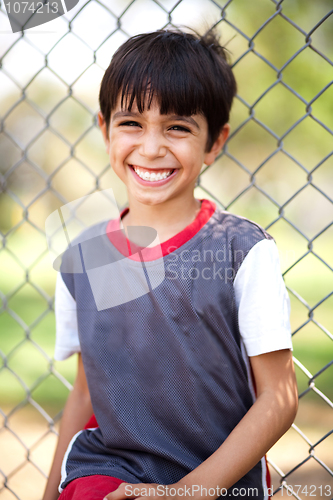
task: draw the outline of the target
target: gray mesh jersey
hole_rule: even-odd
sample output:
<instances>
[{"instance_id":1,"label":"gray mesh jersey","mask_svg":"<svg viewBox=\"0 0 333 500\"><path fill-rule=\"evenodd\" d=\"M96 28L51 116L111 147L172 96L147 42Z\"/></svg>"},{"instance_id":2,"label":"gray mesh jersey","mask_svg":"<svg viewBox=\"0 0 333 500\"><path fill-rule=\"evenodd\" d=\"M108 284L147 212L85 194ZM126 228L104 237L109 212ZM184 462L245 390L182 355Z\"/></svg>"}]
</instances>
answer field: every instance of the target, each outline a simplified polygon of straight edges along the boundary
<instances>
[{"instance_id":1,"label":"gray mesh jersey","mask_svg":"<svg viewBox=\"0 0 333 500\"><path fill-rule=\"evenodd\" d=\"M163 257L165 276L161 283L140 297L109 308L97 309L88 276L88 268L122 260L124 256L111 244L106 232L106 223L88 229L83 242L66 251L62 266L62 277L77 305L78 329L82 356L94 410L99 428L81 431L71 442L63 464L62 489L75 478L96 474L109 475L132 483L149 482L168 484L176 482L210 456L222 443L253 404L249 373L242 348L232 281L249 250L259 241L272 238L259 226L248 220L225 212L217 208L211 217L195 235L174 251ZM263 459L234 486L258 488L258 495L250 498L264 498L263 487ZM144 270L148 283L155 269L160 269L161 260L145 261ZM132 277L143 264L131 260L129 264ZM81 259L82 270L75 260L79 254ZM102 294L118 292L105 289Z\"/></svg>"}]
</instances>

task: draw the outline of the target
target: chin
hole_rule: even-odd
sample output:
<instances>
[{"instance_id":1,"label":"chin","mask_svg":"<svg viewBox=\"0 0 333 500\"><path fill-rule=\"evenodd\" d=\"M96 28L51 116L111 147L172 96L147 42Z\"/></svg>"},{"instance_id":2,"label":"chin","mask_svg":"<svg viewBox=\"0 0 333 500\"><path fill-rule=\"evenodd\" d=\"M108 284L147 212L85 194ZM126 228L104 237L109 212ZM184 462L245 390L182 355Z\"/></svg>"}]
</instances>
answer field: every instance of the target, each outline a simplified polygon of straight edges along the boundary
<instances>
[{"instance_id":1,"label":"chin","mask_svg":"<svg viewBox=\"0 0 333 500\"><path fill-rule=\"evenodd\" d=\"M155 206L160 204L167 200L162 197L157 195L154 196L149 195L145 196L136 196L135 199L140 203L144 205L151 206Z\"/></svg>"}]
</instances>

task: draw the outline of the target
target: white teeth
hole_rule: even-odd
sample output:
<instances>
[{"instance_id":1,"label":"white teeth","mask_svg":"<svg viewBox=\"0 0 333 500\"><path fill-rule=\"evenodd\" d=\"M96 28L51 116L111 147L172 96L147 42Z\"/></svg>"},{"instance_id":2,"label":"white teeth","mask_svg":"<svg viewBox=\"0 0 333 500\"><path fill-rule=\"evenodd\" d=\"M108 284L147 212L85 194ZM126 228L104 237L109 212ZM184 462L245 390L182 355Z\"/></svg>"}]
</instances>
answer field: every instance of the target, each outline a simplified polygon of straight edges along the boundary
<instances>
[{"instance_id":1,"label":"white teeth","mask_svg":"<svg viewBox=\"0 0 333 500\"><path fill-rule=\"evenodd\" d=\"M144 180L154 181L159 180L165 179L169 176L171 175L172 171L160 173L153 172L143 171L139 168L133 167L138 176Z\"/></svg>"}]
</instances>

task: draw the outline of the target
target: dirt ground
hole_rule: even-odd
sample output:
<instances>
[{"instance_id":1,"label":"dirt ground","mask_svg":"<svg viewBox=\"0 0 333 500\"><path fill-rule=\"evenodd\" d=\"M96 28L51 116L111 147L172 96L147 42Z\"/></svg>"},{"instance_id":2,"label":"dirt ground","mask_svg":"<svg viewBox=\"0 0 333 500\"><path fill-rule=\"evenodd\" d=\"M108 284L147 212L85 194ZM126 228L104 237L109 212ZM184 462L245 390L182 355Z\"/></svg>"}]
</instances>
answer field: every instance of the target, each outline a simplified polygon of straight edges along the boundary
<instances>
[{"instance_id":1,"label":"dirt ground","mask_svg":"<svg viewBox=\"0 0 333 500\"><path fill-rule=\"evenodd\" d=\"M9 426L16 436L9 429L3 428L4 420L0 424L0 469L3 475L0 480L0 500L40 500L42 496L56 443L56 435L50 431L44 418L32 407L25 407L11 417L8 422ZM333 434L332 434L315 448L315 456L310 457L307 461L288 477L288 483L302 500L309 497L333 500L333 478L316 459L321 461L333 470ZM309 456L309 445L294 429L290 429L268 453L268 459L273 462L279 471L286 474ZM332 409L324 406L320 409L311 405L303 405L295 422L311 442L315 443L332 429L333 413ZM277 490L280 485L281 476L270 466L273 490ZM277 499L287 497L294 498L291 490L282 489L273 497ZM2 409L6 415L9 409Z\"/></svg>"}]
</instances>

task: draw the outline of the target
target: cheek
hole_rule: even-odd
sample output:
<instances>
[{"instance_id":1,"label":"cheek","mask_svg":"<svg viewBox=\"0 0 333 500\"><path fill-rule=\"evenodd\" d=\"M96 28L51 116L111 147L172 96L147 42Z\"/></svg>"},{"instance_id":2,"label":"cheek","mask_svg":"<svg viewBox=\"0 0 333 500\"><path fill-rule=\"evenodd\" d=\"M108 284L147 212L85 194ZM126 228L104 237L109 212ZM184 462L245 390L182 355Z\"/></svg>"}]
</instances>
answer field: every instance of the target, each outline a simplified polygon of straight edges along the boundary
<instances>
[{"instance_id":1,"label":"cheek","mask_svg":"<svg viewBox=\"0 0 333 500\"><path fill-rule=\"evenodd\" d=\"M199 148L198 148L196 143L191 141L185 142L186 141L178 143L174 148L173 146L172 150L173 154L178 157L178 158L181 162L186 164L191 162L194 160L192 159L197 159L199 154Z\"/></svg>"},{"instance_id":2,"label":"cheek","mask_svg":"<svg viewBox=\"0 0 333 500\"><path fill-rule=\"evenodd\" d=\"M124 141L122 141L117 138L113 138L111 137L110 141L110 145L109 152L110 162L116 162L123 161L125 152L125 148Z\"/></svg>"},{"instance_id":3,"label":"cheek","mask_svg":"<svg viewBox=\"0 0 333 500\"><path fill-rule=\"evenodd\" d=\"M113 140L111 137L111 142L110 153L120 158L121 160L132 151L133 147L133 139L130 137L115 137Z\"/></svg>"},{"instance_id":4,"label":"cheek","mask_svg":"<svg viewBox=\"0 0 333 500\"><path fill-rule=\"evenodd\" d=\"M191 140L185 143L184 144L184 152L192 157L198 159L203 157L206 147L206 143L203 138L199 137L201 138L195 137L197 138L192 138L195 140Z\"/></svg>"},{"instance_id":5,"label":"cheek","mask_svg":"<svg viewBox=\"0 0 333 500\"><path fill-rule=\"evenodd\" d=\"M196 170L200 170L204 162L205 152L204 154L204 149L201 144L195 143L193 143L189 145L189 147L182 153L182 157L185 163L191 168L192 173L193 171L193 175L196 175Z\"/></svg>"}]
</instances>

